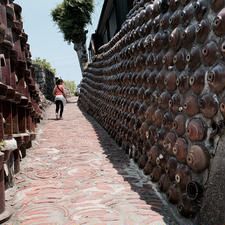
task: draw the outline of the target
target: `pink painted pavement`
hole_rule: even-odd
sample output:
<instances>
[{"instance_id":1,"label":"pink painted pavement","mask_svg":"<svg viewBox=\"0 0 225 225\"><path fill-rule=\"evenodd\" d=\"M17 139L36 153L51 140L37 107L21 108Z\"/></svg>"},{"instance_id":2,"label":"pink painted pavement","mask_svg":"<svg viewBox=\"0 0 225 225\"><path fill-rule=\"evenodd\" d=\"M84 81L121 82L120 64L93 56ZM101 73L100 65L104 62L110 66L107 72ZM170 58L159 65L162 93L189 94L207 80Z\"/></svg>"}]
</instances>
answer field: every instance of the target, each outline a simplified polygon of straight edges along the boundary
<instances>
[{"instance_id":1,"label":"pink painted pavement","mask_svg":"<svg viewBox=\"0 0 225 225\"><path fill-rule=\"evenodd\" d=\"M55 120L54 105L51 105L47 110L45 118L40 125L38 129L38 135L35 146L31 149L28 149L26 158L22 159L20 173L16 175L16 185L7 198L7 204L11 204L15 211L12 218L4 224L11 225L90 225L142 225L153 224L157 225L166 224L175 224L173 218L157 196L154 191L148 177L144 175L138 168L108 135L100 125L78 107L76 103L77 99L72 97L71 103L66 105L63 120Z\"/></svg>"}]
</instances>

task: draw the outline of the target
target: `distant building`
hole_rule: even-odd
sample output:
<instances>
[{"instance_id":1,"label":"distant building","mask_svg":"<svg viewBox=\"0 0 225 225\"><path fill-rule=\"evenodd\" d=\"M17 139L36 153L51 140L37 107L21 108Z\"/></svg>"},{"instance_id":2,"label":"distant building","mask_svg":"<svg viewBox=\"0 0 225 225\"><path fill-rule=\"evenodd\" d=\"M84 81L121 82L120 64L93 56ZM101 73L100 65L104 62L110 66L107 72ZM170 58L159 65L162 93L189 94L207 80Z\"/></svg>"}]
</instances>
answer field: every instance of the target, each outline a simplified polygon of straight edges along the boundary
<instances>
[{"instance_id":1,"label":"distant building","mask_svg":"<svg viewBox=\"0 0 225 225\"><path fill-rule=\"evenodd\" d=\"M104 44L111 40L114 35L120 30L121 26L126 19L128 12L132 9L134 0L105 0L103 6L101 13L100 19L95 33L93 35L92 33L90 44L88 49L89 51L89 60L94 54L98 53L98 49Z\"/></svg>"}]
</instances>

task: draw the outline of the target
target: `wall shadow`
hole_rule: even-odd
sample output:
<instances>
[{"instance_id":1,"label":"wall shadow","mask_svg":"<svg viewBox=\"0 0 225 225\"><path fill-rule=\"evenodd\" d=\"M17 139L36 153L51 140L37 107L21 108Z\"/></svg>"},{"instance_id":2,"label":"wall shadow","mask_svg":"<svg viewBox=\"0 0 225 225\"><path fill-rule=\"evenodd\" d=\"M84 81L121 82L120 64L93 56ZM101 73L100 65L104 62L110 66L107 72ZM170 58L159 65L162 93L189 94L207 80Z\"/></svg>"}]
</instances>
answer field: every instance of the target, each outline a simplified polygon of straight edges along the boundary
<instances>
[{"instance_id":1,"label":"wall shadow","mask_svg":"<svg viewBox=\"0 0 225 225\"><path fill-rule=\"evenodd\" d=\"M77 101L68 101L67 104L73 104L77 103Z\"/></svg>"},{"instance_id":2,"label":"wall shadow","mask_svg":"<svg viewBox=\"0 0 225 225\"><path fill-rule=\"evenodd\" d=\"M84 110L82 106L78 105L79 108L84 116L92 125L97 135L100 144L103 149L105 154L119 174L123 177L124 181L127 181L130 185L133 191L139 194L141 200L144 200L147 204L151 206L151 210L156 212L163 216L164 222L169 225L173 224L173 225L177 224L182 225L181 221L178 222L170 210L168 210L168 205L162 204L162 202L157 195L154 189L155 185L151 183L149 176L145 175L144 174L129 156L123 149L119 147L115 141L110 136L104 128L91 116ZM171 207L175 207L169 203L168 203Z\"/></svg>"}]
</instances>

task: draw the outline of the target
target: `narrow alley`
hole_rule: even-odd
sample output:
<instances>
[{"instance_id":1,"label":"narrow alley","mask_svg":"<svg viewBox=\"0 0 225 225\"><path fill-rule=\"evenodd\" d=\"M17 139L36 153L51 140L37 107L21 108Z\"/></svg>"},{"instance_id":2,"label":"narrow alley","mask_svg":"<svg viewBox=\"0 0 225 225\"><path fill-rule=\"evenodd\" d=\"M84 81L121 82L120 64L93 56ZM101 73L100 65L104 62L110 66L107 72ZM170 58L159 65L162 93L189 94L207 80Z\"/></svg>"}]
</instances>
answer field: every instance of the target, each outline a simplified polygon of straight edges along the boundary
<instances>
[{"instance_id":1,"label":"narrow alley","mask_svg":"<svg viewBox=\"0 0 225 225\"><path fill-rule=\"evenodd\" d=\"M21 171L15 176L15 185L13 189L9 189L6 193L6 205L11 205L14 210L12 217L4 224L9 225L16 225L21 224L25 225L58 224L56 225L85 224L91 225L98 224L123 225L148 224L177 224L174 219L155 193L149 181L148 177L143 174L136 166L99 125L89 116L81 110L79 108L76 103L77 99L73 97L66 106L63 120L55 120L54 115L54 103L48 109L45 117L38 129L38 136L32 149L27 150L27 155L23 160Z\"/></svg>"}]
</instances>

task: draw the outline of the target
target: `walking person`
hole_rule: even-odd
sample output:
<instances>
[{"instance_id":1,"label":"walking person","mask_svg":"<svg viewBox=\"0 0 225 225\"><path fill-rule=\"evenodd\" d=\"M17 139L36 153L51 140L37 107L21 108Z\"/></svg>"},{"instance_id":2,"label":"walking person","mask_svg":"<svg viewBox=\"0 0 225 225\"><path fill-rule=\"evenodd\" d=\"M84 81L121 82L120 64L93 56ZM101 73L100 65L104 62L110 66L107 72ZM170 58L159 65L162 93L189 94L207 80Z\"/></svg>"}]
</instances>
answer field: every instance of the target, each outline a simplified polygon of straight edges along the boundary
<instances>
[{"instance_id":1,"label":"walking person","mask_svg":"<svg viewBox=\"0 0 225 225\"><path fill-rule=\"evenodd\" d=\"M67 100L64 90L63 80L62 79L59 79L56 81L56 85L53 91L53 96L55 97L56 109L56 119L63 119L62 114L63 116L64 105L65 105ZM60 115L59 112L59 108L60 110Z\"/></svg>"}]
</instances>

